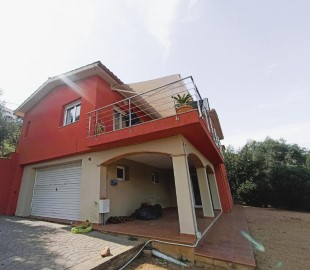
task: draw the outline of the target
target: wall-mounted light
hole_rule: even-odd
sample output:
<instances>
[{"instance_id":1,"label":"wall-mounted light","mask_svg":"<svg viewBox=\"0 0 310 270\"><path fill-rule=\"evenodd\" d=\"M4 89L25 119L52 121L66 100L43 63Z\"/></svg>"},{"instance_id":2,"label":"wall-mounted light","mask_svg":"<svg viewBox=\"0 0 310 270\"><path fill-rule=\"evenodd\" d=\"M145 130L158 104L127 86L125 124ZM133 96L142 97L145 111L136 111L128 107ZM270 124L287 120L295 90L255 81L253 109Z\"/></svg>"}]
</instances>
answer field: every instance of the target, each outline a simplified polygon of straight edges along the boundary
<instances>
[{"instance_id":1,"label":"wall-mounted light","mask_svg":"<svg viewBox=\"0 0 310 270\"><path fill-rule=\"evenodd\" d=\"M111 179L110 184L112 185L110 186L114 186L118 185L118 179Z\"/></svg>"}]
</instances>

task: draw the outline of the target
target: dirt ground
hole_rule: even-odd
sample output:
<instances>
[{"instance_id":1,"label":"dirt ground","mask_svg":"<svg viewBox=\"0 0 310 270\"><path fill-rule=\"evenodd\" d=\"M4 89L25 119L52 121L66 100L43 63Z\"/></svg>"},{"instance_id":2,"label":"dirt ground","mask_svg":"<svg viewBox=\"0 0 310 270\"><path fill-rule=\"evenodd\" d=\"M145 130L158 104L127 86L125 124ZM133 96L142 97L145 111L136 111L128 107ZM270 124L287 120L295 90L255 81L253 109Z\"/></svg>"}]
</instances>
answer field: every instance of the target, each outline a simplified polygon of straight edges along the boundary
<instances>
[{"instance_id":1,"label":"dirt ground","mask_svg":"<svg viewBox=\"0 0 310 270\"><path fill-rule=\"evenodd\" d=\"M274 209L246 207L246 212L250 233L255 240L263 245L265 251L259 251L254 248L254 253L258 270L278 269L285 270L297 269L302 270L310 269L310 213L298 212Z\"/></svg>"},{"instance_id":2,"label":"dirt ground","mask_svg":"<svg viewBox=\"0 0 310 270\"><path fill-rule=\"evenodd\" d=\"M158 258L141 255L141 256L131 263L126 269L127 270L167 270L165 269L174 270L182 269L201 270L220 270L220 268L214 268L213 266L207 267L192 266L186 267L179 266Z\"/></svg>"},{"instance_id":3,"label":"dirt ground","mask_svg":"<svg viewBox=\"0 0 310 270\"><path fill-rule=\"evenodd\" d=\"M260 251L254 248L254 253L257 265L257 270L279 269L280 270L306 270L310 269L310 213L298 212L275 209L245 207L250 233L253 239L264 247ZM173 270L182 269L181 267L153 257L152 258L142 255L129 265L126 269L133 270L162 270L166 269ZM204 268L191 266L183 269L203 270L216 270L220 269L212 266Z\"/></svg>"}]
</instances>

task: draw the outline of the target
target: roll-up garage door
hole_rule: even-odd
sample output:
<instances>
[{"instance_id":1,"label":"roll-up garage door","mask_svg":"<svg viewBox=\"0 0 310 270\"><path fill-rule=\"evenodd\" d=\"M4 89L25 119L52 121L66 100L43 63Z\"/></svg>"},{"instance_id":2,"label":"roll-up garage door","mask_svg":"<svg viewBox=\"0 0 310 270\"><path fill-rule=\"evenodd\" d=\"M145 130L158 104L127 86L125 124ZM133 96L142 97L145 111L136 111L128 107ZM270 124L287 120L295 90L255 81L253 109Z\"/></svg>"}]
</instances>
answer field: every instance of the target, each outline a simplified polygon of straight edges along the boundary
<instances>
[{"instance_id":1,"label":"roll-up garage door","mask_svg":"<svg viewBox=\"0 0 310 270\"><path fill-rule=\"evenodd\" d=\"M51 167L43 169L37 170L31 209L31 215L36 216L47 217L71 220L78 220L79 216L80 196L81 170L81 163L73 163L64 165Z\"/></svg>"}]
</instances>

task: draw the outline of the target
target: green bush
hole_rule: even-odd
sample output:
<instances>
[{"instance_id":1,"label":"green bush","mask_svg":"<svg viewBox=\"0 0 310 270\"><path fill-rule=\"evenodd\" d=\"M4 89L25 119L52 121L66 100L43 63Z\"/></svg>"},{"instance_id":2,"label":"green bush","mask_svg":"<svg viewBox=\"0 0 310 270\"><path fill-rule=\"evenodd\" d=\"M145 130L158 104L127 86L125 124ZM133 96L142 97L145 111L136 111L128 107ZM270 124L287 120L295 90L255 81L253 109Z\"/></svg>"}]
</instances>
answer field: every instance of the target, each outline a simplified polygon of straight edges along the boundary
<instances>
[{"instance_id":1,"label":"green bush","mask_svg":"<svg viewBox=\"0 0 310 270\"><path fill-rule=\"evenodd\" d=\"M230 183L232 193L235 203L239 203L257 206L266 206L271 205L277 207L281 207L295 209L310 210L310 169L309 167L310 153L307 149L302 148L295 144L288 144L283 140L274 140L270 138L266 138L263 142L250 141L243 147L236 151L232 147L228 147L224 155L227 173Z\"/></svg>"}]
</instances>

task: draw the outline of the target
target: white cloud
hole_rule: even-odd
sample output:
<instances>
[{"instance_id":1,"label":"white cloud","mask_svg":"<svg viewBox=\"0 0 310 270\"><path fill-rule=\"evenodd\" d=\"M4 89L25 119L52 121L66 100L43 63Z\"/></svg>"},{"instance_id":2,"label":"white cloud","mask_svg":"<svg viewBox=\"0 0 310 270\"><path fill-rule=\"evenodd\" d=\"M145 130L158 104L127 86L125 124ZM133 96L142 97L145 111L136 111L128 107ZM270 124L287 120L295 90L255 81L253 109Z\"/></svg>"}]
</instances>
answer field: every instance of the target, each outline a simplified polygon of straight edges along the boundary
<instances>
[{"instance_id":1,"label":"white cloud","mask_svg":"<svg viewBox=\"0 0 310 270\"><path fill-rule=\"evenodd\" d=\"M237 148L244 146L249 139L257 140L259 141L263 140L268 136L274 139L278 139L283 138L289 143L297 143L299 146L309 148L310 150L310 136L309 138L310 130L310 121L306 121L304 122L294 123L286 125L278 126L272 128L264 129L260 129L254 130L247 132L243 132L224 138L226 139L222 142L226 145L232 145Z\"/></svg>"},{"instance_id":2,"label":"white cloud","mask_svg":"<svg viewBox=\"0 0 310 270\"><path fill-rule=\"evenodd\" d=\"M131 1L130 5L134 10L143 20L147 29L152 36L161 44L164 49L164 60L168 56L171 44L171 34L172 28L177 16L177 12L179 0L165 0L147 1L141 0L139 1Z\"/></svg>"}]
</instances>

